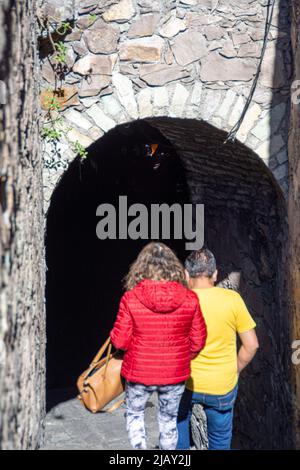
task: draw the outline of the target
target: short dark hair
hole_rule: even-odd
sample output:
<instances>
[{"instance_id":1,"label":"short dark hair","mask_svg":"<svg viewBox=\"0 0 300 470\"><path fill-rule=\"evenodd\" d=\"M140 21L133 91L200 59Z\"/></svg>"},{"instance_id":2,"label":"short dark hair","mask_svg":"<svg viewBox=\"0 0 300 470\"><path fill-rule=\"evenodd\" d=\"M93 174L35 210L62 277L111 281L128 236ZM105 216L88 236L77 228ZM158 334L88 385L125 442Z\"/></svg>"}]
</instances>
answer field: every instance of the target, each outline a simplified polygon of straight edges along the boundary
<instances>
[{"instance_id":1,"label":"short dark hair","mask_svg":"<svg viewBox=\"0 0 300 470\"><path fill-rule=\"evenodd\" d=\"M212 252L205 248L193 252L186 258L185 263L185 267L191 277L194 278L203 276L208 277L212 277L216 269L216 260Z\"/></svg>"}]
</instances>

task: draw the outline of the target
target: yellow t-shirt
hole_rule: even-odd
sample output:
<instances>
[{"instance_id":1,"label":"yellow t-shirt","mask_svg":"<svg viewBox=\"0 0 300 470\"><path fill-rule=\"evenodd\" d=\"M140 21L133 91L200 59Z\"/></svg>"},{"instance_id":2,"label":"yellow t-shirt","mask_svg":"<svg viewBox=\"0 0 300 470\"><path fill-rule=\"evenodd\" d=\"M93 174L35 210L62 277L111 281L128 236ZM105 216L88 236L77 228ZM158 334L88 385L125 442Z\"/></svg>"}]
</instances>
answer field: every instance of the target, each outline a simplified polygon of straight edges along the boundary
<instances>
[{"instance_id":1,"label":"yellow t-shirt","mask_svg":"<svg viewBox=\"0 0 300 470\"><path fill-rule=\"evenodd\" d=\"M201 308L207 327L207 336L206 345L196 358L191 363L191 376L186 385L188 389L198 393L204 393L216 395L221 395L229 393L235 386L238 380L237 367L237 333L242 333L254 328L256 324L252 318L241 296L235 291L217 287L211 287L213 288L193 289L198 296Z\"/></svg>"}]
</instances>

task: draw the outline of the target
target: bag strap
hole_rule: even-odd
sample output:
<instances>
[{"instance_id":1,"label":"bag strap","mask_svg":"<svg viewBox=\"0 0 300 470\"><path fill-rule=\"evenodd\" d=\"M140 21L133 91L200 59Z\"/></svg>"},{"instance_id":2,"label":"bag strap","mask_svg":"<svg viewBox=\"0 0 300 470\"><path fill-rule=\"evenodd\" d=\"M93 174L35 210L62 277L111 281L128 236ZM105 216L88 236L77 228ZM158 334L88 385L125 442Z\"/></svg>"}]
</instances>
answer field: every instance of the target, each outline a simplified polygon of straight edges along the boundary
<instances>
[{"instance_id":1,"label":"bag strap","mask_svg":"<svg viewBox=\"0 0 300 470\"><path fill-rule=\"evenodd\" d=\"M113 405L107 410L105 410L105 412L110 413L111 413L117 409L124 403L125 399L122 399L120 400Z\"/></svg>"},{"instance_id":2,"label":"bag strap","mask_svg":"<svg viewBox=\"0 0 300 470\"><path fill-rule=\"evenodd\" d=\"M111 357L112 344L110 341L107 354L106 359L104 373L104 378L106 375L107 368L108 366L109 360Z\"/></svg>"},{"instance_id":3,"label":"bag strap","mask_svg":"<svg viewBox=\"0 0 300 470\"><path fill-rule=\"evenodd\" d=\"M109 360L111 357L112 344L110 338L110 336L101 347L91 363L90 364L86 372L85 376L85 380L86 380L89 374L100 361L103 354L107 348L108 346L108 350L105 363L104 376L106 375L107 365L108 367Z\"/></svg>"},{"instance_id":4,"label":"bag strap","mask_svg":"<svg viewBox=\"0 0 300 470\"><path fill-rule=\"evenodd\" d=\"M121 406L125 401L125 399L121 399L112 405L109 409L105 410L100 410L104 413L111 413L113 412ZM77 397L77 398L84 407L84 402L81 395L79 394Z\"/></svg>"},{"instance_id":5,"label":"bag strap","mask_svg":"<svg viewBox=\"0 0 300 470\"><path fill-rule=\"evenodd\" d=\"M109 345L111 346L110 336L101 347L100 349L92 361L90 365L90 367L93 366L99 362L102 356Z\"/></svg>"}]
</instances>

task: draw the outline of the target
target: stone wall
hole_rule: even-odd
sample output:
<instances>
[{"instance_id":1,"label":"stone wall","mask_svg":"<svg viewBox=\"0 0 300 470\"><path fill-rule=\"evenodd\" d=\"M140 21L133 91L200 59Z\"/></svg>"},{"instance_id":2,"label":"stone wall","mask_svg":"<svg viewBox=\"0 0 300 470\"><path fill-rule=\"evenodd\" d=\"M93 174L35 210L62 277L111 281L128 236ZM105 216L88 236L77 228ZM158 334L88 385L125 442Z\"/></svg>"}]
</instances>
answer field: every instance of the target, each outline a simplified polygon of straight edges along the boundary
<instances>
[{"instance_id":1,"label":"stone wall","mask_svg":"<svg viewBox=\"0 0 300 470\"><path fill-rule=\"evenodd\" d=\"M216 253L226 284L230 275L240 271L242 281L239 287L259 325L262 347L259 356L241 384L240 400L236 418L237 446L247 448L288 448L291 444L291 374L289 357L290 333L286 304L285 247L286 243L285 206L282 196L288 197L288 158L287 149L292 63L290 43L289 1L277 1L269 34L266 52L256 90L235 144L223 144L226 134L237 122L249 93L258 64L263 43L267 1L233 0L229 1L161 0L104 0L100 2L68 2L63 6L61 0L45 3L44 12L53 17L72 20L73 29L64 39L68 48L64 90L71 99L62 106L66 125L73 129L55 146L45 142L44 186L46 208L58 180L75 156L70 147L76 141L87 147L117 125L144 119L162 131L174 145L185 166L191 201L205 203L209 229L205 238ZM54 86L53 57L45 56L42 60L42 102L49 86ZM225 234L220 241L219 233Z\"/></svg>"},{"instance_id":2,"label":"stone wall","mask_svg":"<svg viewBox=\"0 0 300 470\"><path fill-rule=\"evenodd\" d=\"M87 147L110 129L119 124L142 118L162 116L203 120L222 130L229 131L238 120L249 92L258 64L263 42L267 4L265 0L255 2L248 0L207 0L199 2L194 0L124 0L80 1L67 2L64 9L62 0L46 1L44 11L53 17L74 19L74 28L64 39L68 48L67 59L68 67L64 85L67 96L72 95L72 99L65 103L64 115L67 125L72 127L67 138L54 148L47 144L45 150L45 165L44 178L46 206L57 180L74 156L69 143L77 140ZM238 139L257 154L271 170L287 196L288 184L287 173L288 169L286 145L287 139L289 100L289 81L291 74L291 61L289 27L289 1L281 0L276 6L270 30L265 57L256 91L242 127L238 134ZM50 62L54 60L47 56L42 61L43 86L45 90L54 84L54 75Z\"/></svg>"},{"instance_id":3,"label":"stone wall","mask_svg":"<svg viewBox=\"0 0 300 470\"><path fill-rule=\"evenodd\" d=\"M52 2L45 0L43 14L72 21L72 31L63 39L67 49L67 69L62 87L69 100L62 105L66 125L72 129L55 145L44 143L44 183L46 208L58 180L75 156L71 148L73 142L79 141L85 148L118 125L145 118L161 130L175 146L184 164L193 202L205 202L209 212L211 230L208 235L226 274L239 270L243 273L243 284L240 288L259 324L262 346L260 354L241 386L241 398L236 419L236 428L240 436L238 445L248 448L289 448L292 444L291 396L290 329L286 305L286 209L282 194L288 199L288 154L287 149L292 69L289 4L287 0L277 1L268 38L268 44L256 90L235 144L223 144L226 134L238 120L250 91L263 44L267 2L246 0L207 0L199 2L194 0L120 0ZM56 85L52 65L54 56L44 55L42 59L42 104L50 86ZM222 242L218 241L218 234L227 232ZM297 227L291 233L296 240ZM255 402L256 411L250 412Z\"/></svg>"},{"instance_id":4,"label":"stone wall","mask_svg":"<svg viewBox=\"0 0 300 470\"><path fill-rule=\"evenodd\" d=\"M44 411L44 313L43 298L44 284L42 187L44 183L46 205L59 178L74 156L69 144L77 140L87 147L116 125L140 119L157 119L156 124L177 147L186 166L193 200L211 204L212 199L224 211L224 194L229 198L232 210L250 211L255 183L260 177L255 217L254 242L245 248L246 236L242 232L240 253L235 259L236 266L231 266L223 251L225 270L239 266L246 274L246 279L257 282L256 296L248 285L245 293L259 313L262 303L267 305L264 316L258 316L263 337L262 363L269 374L266 379L255 366L248 371L262 397L260 415L245 414L243 423L236 424L249 445L255 433L255 421L262 436L272 430L273 440L267 435L264 442L274 448L290 446L290 411L289 326L284 303L279 300L286 285L284 276L285 212L280 189L288 197L288 178L287 143L290 82L292 65L289 29L289 1L281 0L277 5L269 36L269 43L257 89L238 138L243 145L225 147L220 161L221 140L236 122L248 95L261 50L267 1L233 0L160 0L44 1L44 13L63 19L75 19L73 30L65 39L68 49L68 70L64 87L72 98L65 106L64 116L72 131L54 148L46 143L42 168L38 143L37 66L35 47L36 1L3 0L0 5L0 78L7 88L6 103L0 107L1 126L0 259L0 447L4 449L36 448L41 440ZM291 274L290 295L293 318L293 339L300 339L299 293L300 289L299 220L295 216L299 211L299 106L294 103L291 108L291 131L289 141L289 215ZM299 76L299 46L300 6L297 0L293 5L292 41L295 67L294 78ZM42 57L43 91L53 84L54 75L47 56ZM294 371L295 401L300 402L299 365ZM249 409L255 390L251 387L251 393L242 395L241 407ZM299 408L295 402L295 432L299 419ZM208 173L203 175L201 161L206 161ZM252 253L253 246L260 247L260 253ZM166 124L160 117L175 119ZM218 226L212 223L211 238ZM275 257L266 263L266 253ZM213 184L220 190L217 200ZM255 154L264 162L259 167ZM238 218L231 219L232 231ZM269 235L269 245L261 243ZM266 421L259 421L263 412ZM257 255L257 265L251 264ZM208 123L200 129L201 121Z\"/></svg>"},{"instance_id":5,"label":"stone wall","mask_svg":"<svg viewBox=\"0 0 300 470\"><path fill-rule=\"evenodd\" d=\"M289 229L290 233L289 250L290 269L291 281L289 285L290 302L293 331L293 340L300 340L300 223L299 219L300 207L300 159L299 155L300 135L300 124L299 91L299 84L292 88L293 98L291 108L290 137L289 140L289 164L290 184L289 207ZM297 0L292 2L293 15L292 32L291 36L292 40L294 63L294 80L300 80L300 38L299 34L300 28L300 2ZM294 377L295 421L295 434L297 447L300 448L300 364L293 366Z\"/></svg>"},{"instance_id":6,"label":"stone wall","mask_svg":"<svg viewBox=\"0 0 300 470\"><path fill-rule=\"evenodd\" d=\"M0 365L0 449L36 449L42 434L42 421L44 414L44 313L43 296L44 286L42 188L42 171L37 123L39 119L37 102L38 85L37 78L38 68L37 63L35 33L35 1L3 0L0 4L0 79L6 86L6 104L3 104L5 97L1 96L0 117L1 126L0 179Z\"/></svg>"}]
</instances>

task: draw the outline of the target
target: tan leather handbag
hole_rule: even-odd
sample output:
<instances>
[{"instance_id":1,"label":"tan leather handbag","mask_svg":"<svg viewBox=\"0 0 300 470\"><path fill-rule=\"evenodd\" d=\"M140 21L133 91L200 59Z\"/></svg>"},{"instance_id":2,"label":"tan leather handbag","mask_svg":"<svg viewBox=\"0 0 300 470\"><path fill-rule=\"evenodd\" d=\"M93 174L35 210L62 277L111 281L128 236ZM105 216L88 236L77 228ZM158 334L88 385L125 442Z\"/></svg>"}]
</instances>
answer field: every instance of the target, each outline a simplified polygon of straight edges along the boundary
<instances>
[{"instance_id":1,"label":"tan leather handbag","mask_svg":"<svg viewBox=\"0 0 300 470\"><path fill-rule=\"evenodd\" d=\"M87 370L80 375L77 381L77 385L79 392L78 398L87 409L93 413L101 411L108 404L120 395L121 395L125 388L124 381L121 376L122 359L119 352L112 354L111 355L112 345L109 337L102 346ZM109 409L103 411L112 412L122 404L124 400L120 400ZM106 357L102 358L103 354L108 349Z\"/></svg>"}]
</instances>

